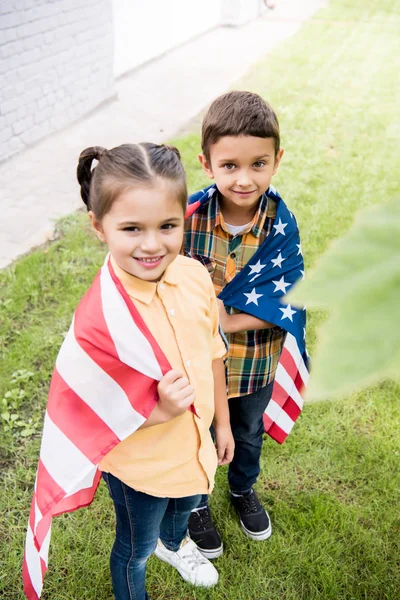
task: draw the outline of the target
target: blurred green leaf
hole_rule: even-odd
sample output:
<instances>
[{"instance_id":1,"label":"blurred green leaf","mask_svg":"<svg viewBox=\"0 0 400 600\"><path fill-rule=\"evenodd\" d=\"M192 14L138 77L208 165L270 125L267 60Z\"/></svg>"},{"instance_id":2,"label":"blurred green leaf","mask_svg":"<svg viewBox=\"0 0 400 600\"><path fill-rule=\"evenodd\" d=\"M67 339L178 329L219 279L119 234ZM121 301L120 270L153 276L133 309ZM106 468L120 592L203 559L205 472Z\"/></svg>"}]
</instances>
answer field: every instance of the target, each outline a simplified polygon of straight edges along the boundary
<instances>
[{"instance_id":1,"label":"blurred green leaf","mask_svg":"<svg viewBox=\"0 0 400 600\"><path fill-rule=\"evenodd\" d=\"M370 384L389 378L400 379L400 202L396 201L360 212L349 232L333 244L322 257L314 270L288 296L288 301L295 304L304 303L309 307L324 308L330 310L330 316L321 328L315 356L313 360L313 371L307 397L311 400L339 396L365 387Z\"/></svg>"}]
</instances>

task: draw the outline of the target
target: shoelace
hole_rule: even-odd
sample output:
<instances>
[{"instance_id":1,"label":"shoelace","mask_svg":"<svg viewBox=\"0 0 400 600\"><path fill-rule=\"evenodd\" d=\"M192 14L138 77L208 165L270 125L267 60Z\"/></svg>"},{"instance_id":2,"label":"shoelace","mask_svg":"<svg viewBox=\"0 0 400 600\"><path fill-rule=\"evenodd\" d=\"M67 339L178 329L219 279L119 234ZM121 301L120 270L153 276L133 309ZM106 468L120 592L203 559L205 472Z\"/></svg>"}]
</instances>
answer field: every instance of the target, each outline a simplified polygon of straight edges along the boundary
<instances>
[{"instance_id":1,"label":"shoelace","mask_svg":"<svg viewBox=\"0 0 400 600\"><path fill-rule=\"evenodd\" d=\"M201 509L200 511L196 511L192 513L192 515L195 521L196 527L205 531L206 530L210 529L212 527L212 523L210 513L208 509Z\"/></svg>"},{"instance_id":2,"label":"shoelace","mask_svg":"<svg viewBox=\"0 0 400 600\"><path fill-rule=\"evenodd\" d=\"M192 571L198 567L208 562L199 552L196 547L188 548L185 549L185 545L180 551L181 555L181 558L185 560L185 561L190 567Z\"/></svg>"},{"instance_id":3,"label":"shoelace","mask_svg":"<svg viewBox=\"0 0 400 600\"><path fill-rule=\"evenodd\" d=\"M247 494L249 495L239 497L238 499L242 507L244 513L246 514L250 514L257 513L259 509L258 508L255 500L254 493Z\"/></svg>"}]
</instances>

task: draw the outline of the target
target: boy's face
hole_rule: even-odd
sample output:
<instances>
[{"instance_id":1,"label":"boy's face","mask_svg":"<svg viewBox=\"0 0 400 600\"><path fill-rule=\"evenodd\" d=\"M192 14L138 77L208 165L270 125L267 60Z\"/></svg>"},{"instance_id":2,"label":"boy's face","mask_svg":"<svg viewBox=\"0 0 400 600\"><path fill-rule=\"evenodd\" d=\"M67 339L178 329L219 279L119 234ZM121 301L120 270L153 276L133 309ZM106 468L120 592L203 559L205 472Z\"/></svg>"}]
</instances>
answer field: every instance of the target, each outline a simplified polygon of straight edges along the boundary
<instances>
[{"instance_id":1,"label":"boy's face","mask_svg":"<svg viewBox=\"0 0 400 600\"><path fill-rule=\"evenodd\" d=\"M234 216L241 214L247 218L255 213L261 196L269 187L272 177L276 172L283 154L283 150L275 154L274 142L272 138L262 138L244 135L223 137L209 148L210 160L206 160L205 156L199 154L199 158L204 170L210 179L214 179L218 189L222 196L222 210L226 209L228 214Z\"/></svg>"}]
</instances>

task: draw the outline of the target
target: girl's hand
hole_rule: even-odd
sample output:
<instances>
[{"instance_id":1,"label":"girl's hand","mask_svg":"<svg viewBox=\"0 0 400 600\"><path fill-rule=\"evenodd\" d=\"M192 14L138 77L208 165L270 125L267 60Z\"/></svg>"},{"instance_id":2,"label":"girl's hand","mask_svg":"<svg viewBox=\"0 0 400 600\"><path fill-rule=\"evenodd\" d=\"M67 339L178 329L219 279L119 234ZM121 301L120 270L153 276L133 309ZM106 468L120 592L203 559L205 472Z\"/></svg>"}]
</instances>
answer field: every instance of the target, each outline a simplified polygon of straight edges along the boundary
<instances>
[{"instance_id":1,"label":"girl's hand","mask_svg":"<svg viewBox=\"0 0 400 600\"><path fill-rule=\"evenodd\" d=\"M221 466L229 463L233 460L234 450L235 444L230 425L222 426L217 425L219 424L214 424L215 437L216 441L217 454L218 458L218 465Z\"/></svg>"},{"instance_id":2,"label":"girl's hand","mask_svg":"<svg viewBox=\"0 0 400 600\"><path fill-rule=\"evenodd\" d=\"M187 378L181 371L172 369L162 378L158 385L158 389L159 401L158 405L160 410L165 414L166 420L170 420L182 414L193 404L195 397L195 392L193 387Z\"/></svg>"},{"instance_id":3,"label":"girl's hand","mask_svg":"<svg viewBox=\"0 0 400 600\"><path fill-rule=\"evenodd\" d=\"M226 333L229 333L229 327L231 316L226 312L225 307L223 301L217 298L217 303L219 314L219 322L223 331Z\"/></svg>"}]
</instances>

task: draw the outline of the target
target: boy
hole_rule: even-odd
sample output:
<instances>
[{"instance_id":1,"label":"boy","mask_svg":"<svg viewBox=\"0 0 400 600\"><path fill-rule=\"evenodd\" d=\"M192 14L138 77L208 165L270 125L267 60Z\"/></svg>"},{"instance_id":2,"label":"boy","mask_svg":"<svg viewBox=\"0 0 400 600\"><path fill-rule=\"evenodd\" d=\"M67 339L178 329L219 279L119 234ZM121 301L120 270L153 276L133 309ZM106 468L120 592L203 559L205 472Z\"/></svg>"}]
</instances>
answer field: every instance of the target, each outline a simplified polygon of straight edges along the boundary
<instances>
[{"instance_id":1,"label":"boy","mask_svg":"<svg viewBox=\"0 0 400 600\"><path fill-rule=\"evenodd\" d=\"M256 316L259 307L260 290L261 275L273 267L262 263L272 263L276 269L272 277L271 291L283 296L287 289L298 277L303 266L300 243L290 255L289 284L287 274L281 265L290 253L279 253L286 243L285 228L292 229L291 245L300 240L294 218L270 184L273 176L277 171L284 152L281 148L278 120L272 108L257 94L241 91L233 91L218 97L210 106L204 118L202 128L202 152L199 159L207 176L215 181L215 185L192 196L190 201L193 207L186 222L185 252L205 264L209 269L217 296L224 297L226 306L230 307L228 315L223 302L219 299L220 323L229 341L229 353L226 365L231 426L235 441L234 457L229 467L228 478L232 503L237 511L243 531L254 540L266 540L271 534L271 523L267 512L260 502L253 488L260 471L260 459L264 429L263 416L271 397L276 370L286 338L286 323L282 323L282 328L276 325L277 320L293 321L294 311L290 306L278 309L275 324ZM189 522L189 532L203 554L209 559L221 556L223 549L221 538L212 521L206 495L193 513ZM245 276L245 266L252 282L247 294L243 288L246 303L240 311L229 299L239 277ZM256 260L255 254L269 235L274 240L275 252L271 260ZM288 224L276 219L278 202L292 221Z\"/></svg>"}]
</instances>

